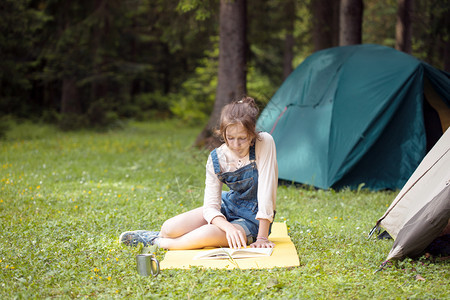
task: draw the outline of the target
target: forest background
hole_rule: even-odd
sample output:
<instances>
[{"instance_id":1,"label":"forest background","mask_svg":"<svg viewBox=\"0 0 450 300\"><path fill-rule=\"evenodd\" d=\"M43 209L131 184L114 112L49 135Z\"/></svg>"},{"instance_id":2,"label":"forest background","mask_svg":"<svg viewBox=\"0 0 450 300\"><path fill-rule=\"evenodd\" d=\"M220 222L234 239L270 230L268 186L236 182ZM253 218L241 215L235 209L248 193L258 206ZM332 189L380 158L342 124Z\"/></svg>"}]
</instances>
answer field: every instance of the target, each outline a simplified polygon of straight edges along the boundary
<instances>
[{"instance_id":1,"label":"forest background","mask_svg":"<svg viewBox=\"0 0 450 300\"><path fill-rule=\"evenodd\" d=\"M151 120L175 117L189 125L203 125L214 120L215 102L218 109L233 98L245 93L255 98L261 107L267 103L289 73L310 54L321 49L347 44L372 43L393 47L408 53L442 70L450 71L450 2L445 0L260 0L256 1L234 0L94 0L65 1L59 0L2 0L0 8L0 137L7 129L7 124L11 119L53 123L66 130L85 128L104 129L122 125L125 119ZM219 82L231 82L236 75L238 84L224 91ZM221 71L232 76L220 78Z\"/></svg>"}]
</instances>

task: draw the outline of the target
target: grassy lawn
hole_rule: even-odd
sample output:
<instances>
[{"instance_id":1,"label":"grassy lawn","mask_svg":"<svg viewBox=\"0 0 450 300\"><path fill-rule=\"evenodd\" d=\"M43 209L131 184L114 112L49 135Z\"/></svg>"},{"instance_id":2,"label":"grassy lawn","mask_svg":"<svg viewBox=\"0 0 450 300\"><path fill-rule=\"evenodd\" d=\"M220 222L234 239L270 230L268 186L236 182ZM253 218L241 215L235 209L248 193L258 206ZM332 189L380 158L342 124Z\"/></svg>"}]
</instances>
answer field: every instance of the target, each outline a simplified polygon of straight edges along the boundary
<instances>
[{"instance_id":1,"label":"grassy lawn","mask_svg":"<svg viewBox=\"0 0 450 300\"><path fill-rule=\"evenodd\" d=\"M134 259L139 249L131 249L118 244L118 236L122 231L136 229L157 229L166 218L201 205L204 181L204 167L208 153L190 147L200 128L187 128L175 122L156 123L131 123L123 130L105 133L82 132L62 133L51 127L26 124L13 126L0 146L0 298L158 298L207 299L276 298L389 298L449 298L450 262L407 259L381 272L374 273L389 251L393 241L367 240L367 234L395 196L394 192L345 191L337 192L279 186L276 221L286 222L300 258L301 266L289 269L281 268L269 270L214 270L197 268L189 270L165 270L156 278L138 276ZM162 260L165 252L158 249L157 257ZM416 280L418 274L425 280Z\"/></svg>"}]
</instances>

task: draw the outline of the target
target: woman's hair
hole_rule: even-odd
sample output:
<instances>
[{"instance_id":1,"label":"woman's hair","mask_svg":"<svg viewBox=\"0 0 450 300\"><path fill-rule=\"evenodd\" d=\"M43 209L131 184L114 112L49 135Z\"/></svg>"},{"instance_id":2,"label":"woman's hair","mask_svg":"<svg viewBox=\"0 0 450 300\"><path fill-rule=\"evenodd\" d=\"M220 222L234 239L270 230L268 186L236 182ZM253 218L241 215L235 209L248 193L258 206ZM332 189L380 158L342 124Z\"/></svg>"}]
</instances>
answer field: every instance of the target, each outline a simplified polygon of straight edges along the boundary
<instances>
[{"instance_id":1,"label":"woman's hair","mask_svg":"<svg viewBox=\"0 0 450 300\"><path fill-rule=\"evenodd\" d=\"M247 96L243 96L240 100L231 102L223 107L221 114L219 128L216 132L217 137L218 136L226 142L226 138L225 137L227 128L231 125L240 124L245 128L248 134L252 145L259 134L256 130L256 123L259 112L259 110L253 98Z\"/></svg>"}]
</instances>

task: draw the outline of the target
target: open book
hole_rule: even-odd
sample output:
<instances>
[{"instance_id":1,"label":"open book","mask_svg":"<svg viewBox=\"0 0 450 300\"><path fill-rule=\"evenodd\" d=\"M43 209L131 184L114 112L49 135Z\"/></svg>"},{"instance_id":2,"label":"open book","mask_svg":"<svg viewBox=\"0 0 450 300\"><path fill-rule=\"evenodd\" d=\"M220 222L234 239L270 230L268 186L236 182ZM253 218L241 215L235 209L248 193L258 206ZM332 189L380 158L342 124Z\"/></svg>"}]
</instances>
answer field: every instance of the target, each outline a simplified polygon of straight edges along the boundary
<instances>
[{"instance_id":1,"label":"open book","mask_svg":"<svg viewBox=\"0 0 450 300\"><path fill-rule=\"evenodd\" d=\"M219 248L206 251L202 251L197 255L193 258L194 260L203 259L228 259L251 258L267 256L271 255L273 251L273 248L243 248L239 249L225 248Z\"/></svg>"}]
</instances>

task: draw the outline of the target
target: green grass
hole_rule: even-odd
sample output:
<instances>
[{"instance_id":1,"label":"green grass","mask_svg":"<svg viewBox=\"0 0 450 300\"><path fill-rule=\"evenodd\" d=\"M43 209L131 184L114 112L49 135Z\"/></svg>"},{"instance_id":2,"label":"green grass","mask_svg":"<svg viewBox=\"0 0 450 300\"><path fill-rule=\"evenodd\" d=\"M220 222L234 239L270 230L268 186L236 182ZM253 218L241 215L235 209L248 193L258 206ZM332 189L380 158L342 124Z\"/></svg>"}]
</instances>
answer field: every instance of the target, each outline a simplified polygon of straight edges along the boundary
<instances>
[{"instance_id":1,"label":"green grass","mask_svg":"<svg viewBox=\"0 0 450 300\"><path fill-rule=\"evenodd\" d=\"M264 270L215 270L195 268L190 270L165 270L156 278L139 276L136 271L135 256L141 250L128 248L118 244L118 235L123 231L133 229L157 229L166 218L201 205L204 185L204 167L208 153L190 147L200 128L187 128L175 122L158 123L131 123L123 130L105 133L81 132L63 133L51 127L23 124L12 126L0 146L0 298L177 298L192 299L215 298L221 299L262 298L390 298L448 298L449 262L435 262L423 259L416 261L407 259L384 271L374 274L392 246L392 241L367 240L367 233L395 197L393 192L346 191L337 192L279 186L276 221L286 222L300 258L301 266L296 268ZM160 260L164 258L164 251L159 250L157 255ZM426 281L415 280L419 273Z\"/></svg>"}]
</instances>

